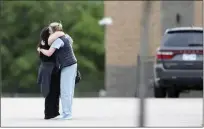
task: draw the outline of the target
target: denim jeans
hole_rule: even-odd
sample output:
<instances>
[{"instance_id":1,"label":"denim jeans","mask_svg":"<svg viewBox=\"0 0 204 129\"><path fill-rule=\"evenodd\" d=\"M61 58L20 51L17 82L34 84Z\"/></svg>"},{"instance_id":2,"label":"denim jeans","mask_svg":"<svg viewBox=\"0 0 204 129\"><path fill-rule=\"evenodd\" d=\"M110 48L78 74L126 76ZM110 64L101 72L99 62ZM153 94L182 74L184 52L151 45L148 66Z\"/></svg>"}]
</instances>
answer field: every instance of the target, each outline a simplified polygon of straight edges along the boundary
<instances>
[{"instance_id":1,"label":"denim jeans","mask_svg":"<svg viewBox=\"0 0 204 129\"><path fill-rule=\"evenodd\" d=\"M62 106L62 115L72 115L72 103L74 95L75 81L77 68L77 64L72 65L67 67L62 68L61 72L60 87L61 100Z\"/></svg>"}]
</instances>

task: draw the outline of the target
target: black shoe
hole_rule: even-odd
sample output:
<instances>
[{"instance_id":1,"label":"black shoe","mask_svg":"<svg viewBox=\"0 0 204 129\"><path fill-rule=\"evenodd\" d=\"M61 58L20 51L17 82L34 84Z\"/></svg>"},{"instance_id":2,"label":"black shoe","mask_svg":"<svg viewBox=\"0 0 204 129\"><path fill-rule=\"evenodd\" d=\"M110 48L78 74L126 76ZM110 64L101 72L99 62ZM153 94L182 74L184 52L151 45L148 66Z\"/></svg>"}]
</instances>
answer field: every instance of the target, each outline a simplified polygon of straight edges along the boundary
<instances>
[{"instance_id":1,"label":"black shoe","mask_svg":"<svg viewBox=\"0 0 204 129\"><path fill-rule=\"evenodd\" d=\"M44 119L51 119L56 117L60 115L61 114L57 113L53 115L45 115Z\"/></svg>"}]
</instances>

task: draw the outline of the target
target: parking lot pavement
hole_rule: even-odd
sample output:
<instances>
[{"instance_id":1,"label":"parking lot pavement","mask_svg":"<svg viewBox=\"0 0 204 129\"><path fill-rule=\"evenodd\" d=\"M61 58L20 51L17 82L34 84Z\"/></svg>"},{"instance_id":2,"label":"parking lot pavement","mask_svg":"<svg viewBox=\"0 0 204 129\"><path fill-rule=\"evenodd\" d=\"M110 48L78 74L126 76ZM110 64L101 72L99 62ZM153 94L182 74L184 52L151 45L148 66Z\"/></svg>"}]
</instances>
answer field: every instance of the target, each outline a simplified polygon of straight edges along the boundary
<instances>
[{"instance_id":1,"label":"parking lot pavement","mask_svg":"<svg viewBox=\"0 0 204 129\"><path fill-rule=\"evenodd\" d=\"M75 98L73 108L73 120L61 120L57 118L50 120L44 120L43 117L44 106L44 102L43 98L1 98L1 126L4 127L134 127L138 126L139 106L139 100L134 98ZM203 101L201 98L187 99L153 99L151 98L146 101L146 120L145 125L149 127L198 127L202 125L203 117Z\"/></svg>"}]
</instances>

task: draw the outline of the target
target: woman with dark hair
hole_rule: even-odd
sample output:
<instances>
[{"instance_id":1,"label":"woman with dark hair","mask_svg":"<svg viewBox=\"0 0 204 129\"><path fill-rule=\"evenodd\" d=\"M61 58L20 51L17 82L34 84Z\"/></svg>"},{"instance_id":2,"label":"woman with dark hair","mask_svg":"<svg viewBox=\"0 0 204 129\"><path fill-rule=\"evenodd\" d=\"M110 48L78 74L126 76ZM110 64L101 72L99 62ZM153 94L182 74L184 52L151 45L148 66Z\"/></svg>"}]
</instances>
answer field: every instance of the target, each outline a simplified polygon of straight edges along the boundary
<instances>
[{"instance_id":1,"label":"woman with dark hair","mask_svg":"<svg viewBox=\"0 0 204 129\"><path fill-rule=\"evenodd\" d=\"M60 71L59 67L57 67L55 59L55 54L49 57L44 55L41 52L39 53L41 62L39 69L38 76L38 84L40 85L42 94L43 94L43 97L45 97L45 108L44 112L45 116L44 119L50 119L55 117L59 115L59 105L60 87ZM48 44L48 39L50 35L47 27L46 27L42 29L40 36L41 41L40 42L37 46L43 49L49 49L50 47Z\"/></svg>"}]
</instances>

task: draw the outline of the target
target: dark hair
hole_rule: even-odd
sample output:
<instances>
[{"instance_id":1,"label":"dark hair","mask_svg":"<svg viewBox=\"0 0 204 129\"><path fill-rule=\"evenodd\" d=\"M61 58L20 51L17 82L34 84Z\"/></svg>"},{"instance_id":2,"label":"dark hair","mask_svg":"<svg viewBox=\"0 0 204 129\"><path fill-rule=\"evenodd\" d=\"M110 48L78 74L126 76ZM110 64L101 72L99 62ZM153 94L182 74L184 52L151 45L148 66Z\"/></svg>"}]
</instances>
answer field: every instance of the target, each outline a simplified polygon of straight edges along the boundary
<instances>
[{"instance_id":1,"label":"dark hair","mask_svg":"<svg viewBox=\"0 0 204 129\"><path fill-rule=\"evenodd\" d=\"M40 36L40 41L38 45L38 47L42 47L41 42L42 41L44 41L45 45L43 46L47 48L49 47L48 42L48 40L49 36L50 36L48 27L44 27L41 31Z\"/></svg>"}]
</instances>

